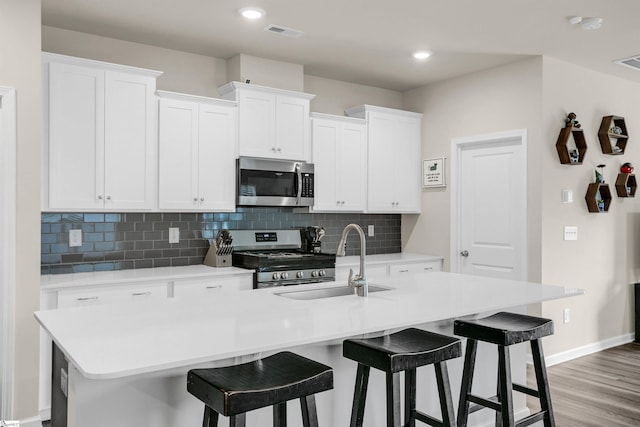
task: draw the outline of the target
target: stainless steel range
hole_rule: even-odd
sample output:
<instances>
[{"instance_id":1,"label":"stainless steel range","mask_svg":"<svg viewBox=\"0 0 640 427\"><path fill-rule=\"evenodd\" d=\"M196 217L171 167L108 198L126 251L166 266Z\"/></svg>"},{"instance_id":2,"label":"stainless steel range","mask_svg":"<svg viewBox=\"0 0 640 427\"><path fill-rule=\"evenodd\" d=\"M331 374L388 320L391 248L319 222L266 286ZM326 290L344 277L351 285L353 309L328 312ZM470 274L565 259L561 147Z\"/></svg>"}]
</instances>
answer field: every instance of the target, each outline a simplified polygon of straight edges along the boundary
<instances>
[{"instance_id":1,"label":"stainless steel range","mask_svg":"<svg viewBox=\"0 0 640 427\"><path fill-rule=\"evenodd\" d=\"M233 266L255 270L254 277L254 288L272 287L331 281L335 280L335 254L330 254L319 252L306 253L302 248L301 230L295 229L288 230L236 230L230 231L233 239L234 249L232 262Z\"/></svg>"}]
</instances>

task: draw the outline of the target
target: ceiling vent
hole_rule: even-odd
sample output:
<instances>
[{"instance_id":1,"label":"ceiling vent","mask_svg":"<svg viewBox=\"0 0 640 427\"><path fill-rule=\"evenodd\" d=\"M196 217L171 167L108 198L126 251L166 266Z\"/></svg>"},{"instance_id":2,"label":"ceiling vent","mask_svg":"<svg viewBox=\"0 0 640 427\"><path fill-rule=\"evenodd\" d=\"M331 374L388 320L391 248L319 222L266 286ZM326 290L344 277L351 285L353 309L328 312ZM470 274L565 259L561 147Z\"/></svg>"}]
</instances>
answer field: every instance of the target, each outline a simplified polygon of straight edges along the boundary
<instances>
[{"instance_id":1,"label":"ceiling vent","mask_svg":"<svg viewBox=\"0 0 640 427\"><path fill-rule=\"evenodd\" d=\"M293 38L298 38L305 34L301 31L281 26L273 25L269 25L263 29L271 33L283 36Z\"/></svg>"},{"instance_id":2,"label":"ceiling vent","mask_svg":"<svg viewBox=\"0 0 640 427\"><path fill-rule=\"evenodd\" d=\"M627 67L635 69L640 71L640 55L622 59L614 61L614 62Z\"/></svg>"}]
</instances>

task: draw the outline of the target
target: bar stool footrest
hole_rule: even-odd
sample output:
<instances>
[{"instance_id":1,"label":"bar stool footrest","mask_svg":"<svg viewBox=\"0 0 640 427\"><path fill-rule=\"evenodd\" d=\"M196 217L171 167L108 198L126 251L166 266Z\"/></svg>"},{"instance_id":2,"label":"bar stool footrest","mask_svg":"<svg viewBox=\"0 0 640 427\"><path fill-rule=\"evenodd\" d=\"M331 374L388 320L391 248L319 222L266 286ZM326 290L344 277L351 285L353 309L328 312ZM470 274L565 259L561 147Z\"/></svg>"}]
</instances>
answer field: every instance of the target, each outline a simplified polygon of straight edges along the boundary
<instances>
[{"instance_id":1,"label":"bar stool footrest","mask_svg":"<svg viewBox=\"0 0 640 427\"><path fill-rule=\"evenodd\" d=\"M499 401L497 401L497 396L494 396L488 399L473 395L469 394L468 397L468 401L475 403L477 405L471 405L468 413L472 413L485 408L488 408L501 413L501 405Z\"/></svg>"},{"instance_id":2,"label":"bar stool footrest","mask_svg":"<svg viewBox=\"0 0 640 427\"><path fill-rule=\"evenodd\" d=\"M546 414L546 411L542 411L530 415L520 420L515 423L515 427L523 427L528 426L535 423L543 420Z\"/></svg>"},{"instance_id":3,"label":"bar stool footrest","mask_svg":"<svg viewBox=\"0 0 640 427\"><path fill-rule=\"evenodd\" d=\"M534 397L539 399L540 395L538 391L534 389L518 384L514 383L512 385L514 391L517 391Z\"/></svg>"},{"instance_id":4,"label":"bar stool footrest","mask_svg":"<svg viewBox=\"0 0 640 427\"><path fill-rule=\"evenodd\" d=\"M431 426L438 427L445 427L443 422L424 413L416 410L415 413L415 419Z\"/></svg>"}]
</instances>

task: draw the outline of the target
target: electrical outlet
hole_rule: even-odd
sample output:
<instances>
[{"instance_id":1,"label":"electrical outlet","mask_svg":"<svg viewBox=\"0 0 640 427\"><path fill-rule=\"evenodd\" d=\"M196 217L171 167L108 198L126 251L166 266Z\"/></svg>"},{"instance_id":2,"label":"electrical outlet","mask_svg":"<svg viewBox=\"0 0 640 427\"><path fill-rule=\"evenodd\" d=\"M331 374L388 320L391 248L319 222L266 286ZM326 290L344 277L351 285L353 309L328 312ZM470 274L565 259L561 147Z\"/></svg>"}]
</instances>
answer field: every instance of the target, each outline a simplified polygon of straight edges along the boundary
<instances>
[{"instance_id":1,"label":"electrical outlet","mask_svg":"<svg viewBox=\"0 0 640 427\"><path fill-rule=\"evenodd\" d=\"M368 237L374 237L375 233L374 232L374 225L368 225Z\"/></svg>"},{"instance_id":2,"label":"electrical outlet","mask_svg":"<svg viewBox=\"0 0 640 427\"><path fill-rule=\"evenodd\" d=\"M564 240L578 240L578 227L576 226L565 226L564 229Z\"/></svg>"},{"instance_id":3,"label":"electrical outlet","mask_svg":"<svg viewBox=\"0 0 640 427\"><path fill-rule=\"evenodd\" d=\"M569 308L565 308L564 310L563 308L563 323L565 324L570 322L570 310Z\"/></svg>"},{"instance_id":4,"label":"electrical outlet","mask_svg":"<svg viewBox=\"0 0 640 427\"><path fill-rule=\"evenodd\" d=\"M78 247L82 245L82 230L78 229L73 229L75 230L69 230L69 247Z\"/></svg>"},{"instance_id":5,"label":"electrical outlet","mask_svg":"<svg viewBox=\"0 0 640 427\"><path fill-rule=\"evenodd\" d=\"M171 227L173 228L169 228L169 243L179 243L179 228L175 227L176 228Z\"/></svg>"}]
</instances>

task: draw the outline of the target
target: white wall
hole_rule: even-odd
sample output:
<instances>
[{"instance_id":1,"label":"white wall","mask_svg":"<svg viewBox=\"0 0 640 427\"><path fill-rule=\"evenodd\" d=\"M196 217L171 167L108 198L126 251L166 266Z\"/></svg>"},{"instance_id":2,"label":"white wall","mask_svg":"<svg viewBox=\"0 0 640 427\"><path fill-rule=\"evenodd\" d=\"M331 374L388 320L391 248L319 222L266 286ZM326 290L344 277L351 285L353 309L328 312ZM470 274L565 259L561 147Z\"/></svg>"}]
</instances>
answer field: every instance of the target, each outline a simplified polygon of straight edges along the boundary
<instances>
[{"instance_id":1,"label":"white wall","mask_svg":"<svg viewBox=\"0 0 640 427\"><path fill-rule=\"evenodd\" d=\"M300 92L304 92L303 67L301 64L297 64L258 57L241 53L227 60L227 77L229 81L243 81L250 80L251 84L277 88Z\"/></svg>"},{"instance_id":2,"label":"white wall","mask_svg":"<svg viewBox=\"0 0 640 427\"><path fill-rule=\"evenodd\" d=\"M616 197L613 185L621 164L629 161L640 169L640 84L585 69L551 58L545 58L543 70L544 77L543 106L543 187L541 204L542 218L542 281L586 289L585 296L561 301L544 303L541 314L556 320L556 328L563 332L560 336L550 337L545 344L547 352L558 352L633 333L633 293L632 284L640 278L640 198L624 199ZM574 111L582 126L588 147L585 160L581 166L560 165L554 145L566 114ZM597 133L603 116L618 115L624 117L630 137L625 154L621 156L604 155L598 142ZM596 164L606 164L604 175L614 195L608 214L588 213L584 199L588 183L593 182ZM563 225L578 225L578 241L562 241ZM563 204L561 200L562 188L574 191L574 204ZM562 325L562 308L571 309L571 322Z\"/></svg>"},{"instance_id":3,"label":"white wall","mask_svg":"<svg viewBox=\"0 0 640 427\"><path fill-rule=\"evenodd\" d=\"M541 127L541 78L542 62L540 58L533 58L430 85L403 93L403 105L405 109L423 113L422 132L422 158L447 157L447 181L450 180L451 169L449 164L451 140L456 138L516 129L528 129L528 192L529 202L528 213L529 233L528 252L529 280L538 280L540 263L539 234L540 225L539 194ZM422 215L404 215L402 222L403 251L439 255L445 257L445 269L449 270L450 232L450 192L447 188L422 189Z\"/></svg>"},{"instance_id":4,"label":"white wall","mask_svg":"<svg viewBox=\"0 0 640 427\"><path fill-rule=\"evenodd\" d=\"M213 97L220 97L216 89L227 82L226 61L222 59L114 39L51 27L42 26L42 47L43 51L157 70L165 72L157 79L157 89Z\"/></svg>"},{"instance_id":5,"label":"white wall","mask_svg":"<svg viewBox=\"0 0 640 427\"><path fill-rule=\"evenodd\" d=\"M20 419L36 416L38 409L38 355L39 329L32 313L39 308L40 222L40 166L41 124L41 64L40 48L41 0L0 0L0 85L16 88L17 106L16 216L17 220L16 231L17 239L15 257L16 282L14 307L15 335L15 368L13 417Z\"/></svg>"}]
</instances>

